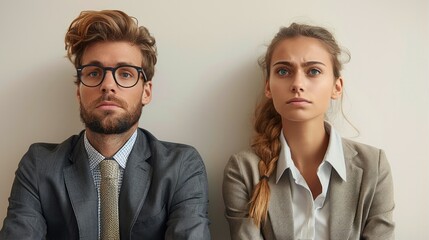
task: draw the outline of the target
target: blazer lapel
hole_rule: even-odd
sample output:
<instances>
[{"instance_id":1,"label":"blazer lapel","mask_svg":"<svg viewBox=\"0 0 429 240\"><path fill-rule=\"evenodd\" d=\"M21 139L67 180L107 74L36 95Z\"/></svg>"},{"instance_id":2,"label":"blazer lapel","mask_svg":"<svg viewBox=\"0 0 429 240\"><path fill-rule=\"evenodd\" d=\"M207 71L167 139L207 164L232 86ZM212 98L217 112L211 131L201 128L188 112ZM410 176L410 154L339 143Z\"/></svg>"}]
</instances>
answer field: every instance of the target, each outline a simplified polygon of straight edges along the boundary
<instances>
[{"instance_id":1,"label":"blazer lapel","mask_svg":"<svg viewBox=\"0 0 429 240\"><path fill-rule=\"evenodd\" d=\"M119 199L119 209L121 239L130 239L132 228L140 212L148 192L150 185L152 173L152 167L147 161L151 156L149 145L149 143L144 134L141 130L138 130L138 135L134 146L127 161L126 170L125 168Z\"/></svg>"},{"instance_id":2,"label":"blazer lapel","mask_svg":"<svg viewBox=\"0 0 429 240\"><path fill-rule=\"evenodd\" d=\"M97 211L98 207L97 193L89 167L88 157L84 148L83 137L81 135L70 158L71 165L64 169L64 180L71 204L76 218L79 231L79 235L80 239L97 239L98 235L98 217Z\"/></svg>"},{"instance_id":3,"label":"blazer lapel","mask_svg":"<svg viewBox=\"0 0 429 240\"><path fill-rule=\"evenodd\" d=\"M294 237L293 212L291 202L292 197L291 194L291 188L290 184L289 171L286 171L280 179L278 183L275 182L275 178L273 175L270 179L269 184L271 192L269 204L269 209L268 213L269 217L272 227L275 231L274 232L276 239L293 239Z\"/></svg>"},{"instance_id":4,"label":"blazer lapel","mask_svg":"<svg viewBox=\"0 0 429 240\"><path fill-rule=\"evenodd\" d=\"M331 174L329 194L330 208L330 239L349 239L350 232L355 218L359 195L363 171L362 169L353 164L352 160L357 154L357 152L346 144L343 143L344 154L346 165L346 175L347 181L343 181L334 169Z\"/></svg>"}]
</instances>

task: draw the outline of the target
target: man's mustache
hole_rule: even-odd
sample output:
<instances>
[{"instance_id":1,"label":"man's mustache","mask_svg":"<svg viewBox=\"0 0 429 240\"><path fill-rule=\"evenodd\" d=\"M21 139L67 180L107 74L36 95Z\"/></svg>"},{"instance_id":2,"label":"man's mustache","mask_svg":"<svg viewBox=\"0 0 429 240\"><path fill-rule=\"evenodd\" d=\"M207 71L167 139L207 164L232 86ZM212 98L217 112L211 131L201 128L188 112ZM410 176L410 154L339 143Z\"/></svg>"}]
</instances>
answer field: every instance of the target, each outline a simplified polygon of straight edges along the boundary
<instances>
[{"instance_id":1,"label":"man's mustache","mask_svg":"<svg viewBox=\"0 0 429 240\"><path fill-rule=\"evenodd\" d=\"M113 95L109 94L103 94L102 96L93 101L91 105L93 106L97 106L103 102L106 101L112 102L123 108L125 108L127 107L127 103L123 100L120 99Z\"/></svg>"}]
</instances>

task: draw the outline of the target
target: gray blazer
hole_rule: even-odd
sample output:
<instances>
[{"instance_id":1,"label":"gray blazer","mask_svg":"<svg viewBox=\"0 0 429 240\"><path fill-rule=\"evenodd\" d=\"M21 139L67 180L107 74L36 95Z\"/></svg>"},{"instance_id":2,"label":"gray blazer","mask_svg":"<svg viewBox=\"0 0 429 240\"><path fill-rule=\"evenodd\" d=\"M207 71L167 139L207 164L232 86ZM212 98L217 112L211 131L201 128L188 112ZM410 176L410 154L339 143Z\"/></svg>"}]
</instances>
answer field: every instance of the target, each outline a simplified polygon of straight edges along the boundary
<instances>
[{"instance_id":1,"label":"gray blazer","mask_svg":"<svg viewBox=\"0 0 429 240\"><path fill-rule=\"evenodd\" d=\"M159 141L147 131L139 128L136 142L129 156L123 178L119 199L120 235L122 240L131 239L210 239L207 211L208 203L208 186L205 168L200 156L194 148L184 145ZM8 210L0 236L0 240L47 239L81 239L96 240L98 232L97 207L97 193L89 167L87 154L84 148L83 133L71 137L61 144L33 144L20 162L12 188Z\"/></svg>"},{"instance_id":2,"label":"gray blazer","mask_svg":"<svg viewBox=\"0 0 429 240\"><path fill-rule=\"evenodd\" d=\"M345 183L333 168L327 199L331 205L329 224L330 240L363 239L372 239L377 240L394 239L394 224L392 220L392 214L394 207L393 186L390 168L383 151L370 146L343 139L343 147L346 164L347 179ZM252 219L248 217L249 201L254 187L259 181L258 163L259 159L252 151L245 151L232 156L225 168L223 186L223 194L226 210L226 217L229 223L231 239L270 239L286 240L294 238L294 226L293 226L289 169L283 174L279 182L275 184L275 173L270 177L269 184L271 191L267 221L262 225L260 229L255 226Z\"/></svg>"}]
</instances>

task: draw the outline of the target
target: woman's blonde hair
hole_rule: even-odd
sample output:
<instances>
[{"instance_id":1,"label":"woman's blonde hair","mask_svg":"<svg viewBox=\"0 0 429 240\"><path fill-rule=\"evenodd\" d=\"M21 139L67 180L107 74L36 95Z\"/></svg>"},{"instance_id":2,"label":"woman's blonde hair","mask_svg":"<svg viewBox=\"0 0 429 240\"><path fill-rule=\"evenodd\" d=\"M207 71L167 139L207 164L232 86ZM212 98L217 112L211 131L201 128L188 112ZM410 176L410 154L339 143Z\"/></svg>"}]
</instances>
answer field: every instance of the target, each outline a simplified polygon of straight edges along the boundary
<instances>
[{"instance_id":1,"label":"woman's blonde hair","mask_svg":"<svg viewBox=\"0 0 429 240\"><path fill-rule=\"evenodd\" d=\"M258 183L254 188L250 202L249 215L254 219L254 223L258 226L266 220L267 216L268 205L270 197L270 190L268 182L270 177L274 171L278 161L281 148L280 137L282 126L281 116L276 112L272 99L264 98L256 108L255 115L254 127L256 134L252 141L251 147L255 153L260 159L258 165L260 179ZM270 77L270 69L272 56L275 49L280 42L286 39L302 36L314 38L320 40L326 47L331 56L333 67L333 71L335 78L340 77L340 72L342 68L342 64L340 58L342 51L332 34L326 29L321 27L302 24L293 23L288 27L282 27L273 39L268 47L265 55L259 60L259 64L264 73L265 81L268 81Z\"/></svg>"},{"instance_id":2,"label":"woman's blonde hair","mask_svg":"<svg viewBox=\"0 0 429 240\"><path fill-rule=\"evenodd\" d=\"M65 48L67 51L67 55L71 62L77 67L81 66L81 62L84 51L90 45L97 42L108 41L123 41L128 42L139 47L143 58L142 67L149 82L154 74L154 68L157 61L157 55L156 42L154 38L144 26L138 26L138 21L134 18L119 10L103 10L101 11L83 11L70 25L65 37Z\"/></svg>"}]
</instances>

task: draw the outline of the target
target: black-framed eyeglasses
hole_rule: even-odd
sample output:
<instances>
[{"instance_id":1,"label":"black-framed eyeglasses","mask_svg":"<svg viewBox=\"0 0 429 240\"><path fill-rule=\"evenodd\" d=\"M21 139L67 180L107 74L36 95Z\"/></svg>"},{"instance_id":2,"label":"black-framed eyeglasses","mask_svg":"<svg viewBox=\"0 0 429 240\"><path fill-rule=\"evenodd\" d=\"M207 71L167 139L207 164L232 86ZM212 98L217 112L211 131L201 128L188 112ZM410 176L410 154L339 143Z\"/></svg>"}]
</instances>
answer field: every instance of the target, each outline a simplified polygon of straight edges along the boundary
<instances>
[{"instance_id":1,"label":"black-framed eyeglasses","mask_svg":"<svg viewBox=\"0 0 429 240\"><path fill-rule=\"evenodd\" d=\"M111 71L114 78L116 84L124 88L130 88L136 85L142 74L144 82L148 82L146 75L141 67L130 65L122 65L115 67L103 67L96 64L87 64L89 65L84 65L77 68L77 77L80 82L84 85L88 87L95 87L100 85L103 81L105 77L107 71Z\"/></svg>"}]
</instances>

